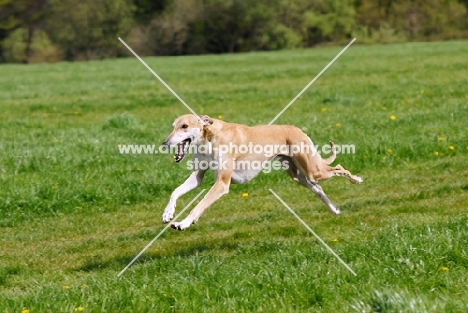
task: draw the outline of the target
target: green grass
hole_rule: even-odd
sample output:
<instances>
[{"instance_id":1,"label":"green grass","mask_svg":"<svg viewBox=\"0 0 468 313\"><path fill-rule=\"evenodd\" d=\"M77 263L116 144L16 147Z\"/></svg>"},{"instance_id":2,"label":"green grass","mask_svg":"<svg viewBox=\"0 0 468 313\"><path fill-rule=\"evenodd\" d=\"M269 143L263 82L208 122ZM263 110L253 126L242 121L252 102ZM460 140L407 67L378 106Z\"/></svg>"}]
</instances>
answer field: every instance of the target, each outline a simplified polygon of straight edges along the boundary
<instances>
[{"instance_id":1,"label":"green grass","mask_svg":"<svg viewBox=\"0 0 468 313\"><path fill-rule=\"evenodd\" d=\"M188 111L134 58L91 62L27 65L0 65L0 87L0 312L74 312L80 307L89 312L468 312L468 205L467 132L468 110L468 41L454 41L441 43L414 43L389 45L353 46L275 123L300 126L320 146L331 140L338 144L355 144L356 155L339 155L336 162L365 179L364 185L352 185L342 178L334 178L321 185L343 214L338 217L330 215L322 203L310 192L291 181L284 172L263 173L248 185L232 185L230 193L210 207L196 225L181 233L170 229L119 279L116 274L164 227L160 218L171 193L189 174L184 164L175 164L171 155L120 155L118 144L160 144L170 132L172 120ZM145 58L148 63L196 112L250 125L268 123L342 48L332 48L208 56ZM271 187L358 273L355 278L269 193ZM178 201L179 211L199 192L197 188ZM211 173L202 185L208 189L214 180Z\"/></svg>"}]
</instances>

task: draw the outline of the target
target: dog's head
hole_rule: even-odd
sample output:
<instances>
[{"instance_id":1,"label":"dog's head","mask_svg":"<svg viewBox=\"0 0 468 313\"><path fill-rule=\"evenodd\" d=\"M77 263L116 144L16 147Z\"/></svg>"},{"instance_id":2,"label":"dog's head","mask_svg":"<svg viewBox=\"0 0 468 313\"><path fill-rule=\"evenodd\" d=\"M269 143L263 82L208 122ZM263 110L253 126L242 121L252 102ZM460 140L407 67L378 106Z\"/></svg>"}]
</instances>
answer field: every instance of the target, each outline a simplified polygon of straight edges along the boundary
<instances>
[{"instance_id":1,"label":"dog's head","mask_svg":"<svg viewBox=\"0 0 468 313\"><path fill-rule=\"evenodd\" d=\"M205 115L200 117L192 114L187 114L177 118L172 125L173 129L171 133L162 145L168 147L173 146L177 146L177 151L174 158L177 163L183 160L191 145L197 144L201 142L203 138L203 128L212 124L213 120L208 116Z\"/></svg>"}]
</instances>

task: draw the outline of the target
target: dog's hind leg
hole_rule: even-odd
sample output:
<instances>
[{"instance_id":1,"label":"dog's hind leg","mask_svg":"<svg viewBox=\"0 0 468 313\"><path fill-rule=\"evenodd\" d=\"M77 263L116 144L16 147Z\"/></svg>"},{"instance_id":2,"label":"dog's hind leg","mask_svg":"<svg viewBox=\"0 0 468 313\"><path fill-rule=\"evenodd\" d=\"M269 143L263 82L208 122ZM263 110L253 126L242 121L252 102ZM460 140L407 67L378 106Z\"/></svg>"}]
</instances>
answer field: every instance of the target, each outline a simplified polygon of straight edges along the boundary
<instances>
[{"instance_id":1,"label":"dog's hind leg","mask_svg":"<svg viewBox=\"0 0 468 313\"><path fill-rule=\"evenodd\" d=\"M333 151L332 156L324 160L316 150L314 150L310 153L301 153L303 152L296 153L287 157L291 158L299 171L304 174L307 180L313 183L328 179L334 176L341 176L347 178L351 183L359 184L363 182L362 178L351 173L340 165L334 166L328 165L335 160L336 154L334 143L330 142ZM312 142L309 140L310 147ZM301 144L306 144L303 141ZM297 142L295 145L299 145Z\"/></svg>"},{"instance_id":2,"label":"dog's hind leg","mask_svg":"<svg viewBox=\"0 0 468 313\"><path fill-rule=\"evenodd\" d=\"M296 182L305 187L309 189L316 194L319 199L326 205L330 213L338 215L342 212L334 205L326 195L321 187L317 184L310 181L297 167L294 163L290 157L283 156L282 159L283 161L286 160L288 161L289 165L286 171L289 176Z\"/></svg>"},{"instance_id":3,"label":"dog's hind leg","mask_svg":"<svg viewBox=\"0 0 468 313\"><path fill-rule=\"evenodd\" d=\"M170 222L173 218L175 210L176 204L177 199L188 192L199 186L202 182L204 176L207 170L197 170L192 172L190 176L188 177L184 183L174 190L170 197L169 203L167 205L165 209L162 218L162 222L166 223Z\"/></svg>"},{"instance_id":4,"label":"dog's hind leg","mask_svg":"<svg viewBox=\"0 0 468 313\"><path fill-rule=\"evenodd\" d=\"M351 182L356 184L360 184L364 181L363 180L361 177L351 174L348 170L344 169L341 165L338 165L334 167L331 167L331 170L333 174L333 176L341 176L346 178Z\"/></svg>"},{"instance_id":5,"label":"dog's hind leg","mask_svg":"<svg viewBox=\"0 0 468 313\"><path fill-rule=\"evenodd\" d=\"M339 209L335 206L334 205L326 195L321 187L317 184L315 184L307 180L306 184L307 188L311 189L327 207L329 209L330 213L338 215L341 213Z\"/></svg>"}]
</instances>

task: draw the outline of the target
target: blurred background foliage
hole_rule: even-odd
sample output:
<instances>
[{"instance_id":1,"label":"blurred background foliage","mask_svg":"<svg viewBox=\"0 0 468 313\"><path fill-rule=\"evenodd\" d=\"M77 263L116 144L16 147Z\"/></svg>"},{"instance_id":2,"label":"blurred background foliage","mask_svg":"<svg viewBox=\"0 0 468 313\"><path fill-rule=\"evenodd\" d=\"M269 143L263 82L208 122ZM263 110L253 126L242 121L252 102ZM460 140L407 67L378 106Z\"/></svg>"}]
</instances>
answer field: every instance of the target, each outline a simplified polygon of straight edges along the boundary
<instances>
[{"instance_id":1,"label":"blurred background foliage","mask_svg":"<svg viewBox=\"0 0 468 313\"><path fill-rule=\"evenodd\" d=\"M255 1L239 0L5 0L0 0L0 62L27 63L98 59L122 56L128 53L116 38L120 36L141 55L175 55L242 52L247 51L287 49L348 42L354 36L364 43L444 40L468 37L468 0L261 0Z\"/></svg>"}]
</instances>

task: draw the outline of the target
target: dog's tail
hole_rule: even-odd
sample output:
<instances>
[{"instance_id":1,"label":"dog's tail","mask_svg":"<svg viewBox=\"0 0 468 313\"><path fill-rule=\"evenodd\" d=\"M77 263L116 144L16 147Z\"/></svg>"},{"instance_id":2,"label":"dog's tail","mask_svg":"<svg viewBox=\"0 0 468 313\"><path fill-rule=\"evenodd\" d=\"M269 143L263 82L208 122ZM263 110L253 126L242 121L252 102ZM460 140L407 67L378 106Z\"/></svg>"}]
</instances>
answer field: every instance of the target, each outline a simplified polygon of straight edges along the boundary
<instances>
[{"instance_id":1,"label":"dog's tail","mask_svg":"<svg viewBox=\"0 0 468 313\"><path fill-rule=\"evenodd\" d=\"M325 159L324 160L325 163L329 165L329 164L333 163L336 158L336 149L334 143L330 141L330 145L332 150L332 155Z\"/></svg>"}]
</instances>

